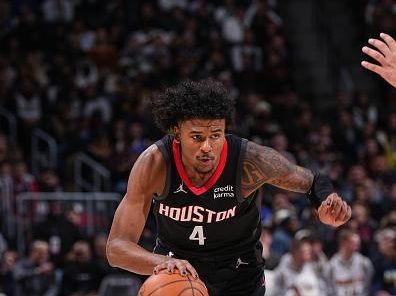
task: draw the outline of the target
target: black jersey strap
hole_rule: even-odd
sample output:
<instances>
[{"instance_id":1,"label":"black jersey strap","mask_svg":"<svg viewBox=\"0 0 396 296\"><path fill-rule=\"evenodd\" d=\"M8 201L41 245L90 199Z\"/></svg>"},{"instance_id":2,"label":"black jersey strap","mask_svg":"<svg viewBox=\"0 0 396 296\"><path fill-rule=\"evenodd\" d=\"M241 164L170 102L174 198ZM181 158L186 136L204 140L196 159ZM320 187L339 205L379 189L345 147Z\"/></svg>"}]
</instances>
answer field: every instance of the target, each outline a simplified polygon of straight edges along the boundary
<instances>
[{"instance_id":1,"label":"black jersey strap","mask_svg":"<svg viewBox=\"0 0 396 296\"><path fill-rule=\"evenodd\" d=\"M241 140L241 145L238 160L236 172L236 194L238 202L242 202L241 203L245 201L245 199L242 195L241 186L241 182L243 166L243 161L245 156L247 144L248 140L243 138Z\"/></svg>"},{"instance_id":2,"label":"black jersey strap","mask_svg":"<svg viewBox=\"0 0 396 296\"><path fill-rule=\"evenodd\" d=\"M168 151L167 150L162 140L159 140L155 142L155 145L158 147L162 154L164 158L166 165L167 171L165 183L165 187L163 192L160 196L156 195L154 197L155 200L162 200L166 198L169 192L171 176L171 162Z\"/></svg>"}]
</instances>

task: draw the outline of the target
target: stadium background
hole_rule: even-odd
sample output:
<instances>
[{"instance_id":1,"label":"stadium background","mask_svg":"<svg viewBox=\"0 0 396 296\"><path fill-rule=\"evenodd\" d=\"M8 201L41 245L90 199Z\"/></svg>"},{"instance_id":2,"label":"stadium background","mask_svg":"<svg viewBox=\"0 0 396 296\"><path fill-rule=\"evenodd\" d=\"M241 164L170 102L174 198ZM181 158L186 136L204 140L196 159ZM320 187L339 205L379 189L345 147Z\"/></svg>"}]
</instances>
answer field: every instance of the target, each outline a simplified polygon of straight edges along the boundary
<instances>
[{"instance_id":1,"label":"stadium background","mask_svg":"<svg viewBox=\"0 0 396 296\"><path fill-rule=\"evenodd\" d=\"M25 284L30 287L31 295L42 295L50 282L51 295L92 295L98 291L103 278L110 275L107 286L125 284L118 275L121 271L108 266L105 257L105 240L114 209L125 190L129 171L139 154L162 135L152 122L148 98L180 80L214 77L222 81L237 102L236 123L229 129L242 136L272 147L296 163L316 169L330 176L338 191L353 207L353 217L347 226L360 233L361 253L373 260L375 272L369 296L384 283L384 262L389 263L395 275L395 261L388 258L375 238L384 232L390 240L387 249L395 252L396 198L396 91L360 67L361 48L369 38L384 32L396 37L396 2L392 0L348 1L280 0L212 0L105 1L101 0L0 0L0 259L0 291L8 295L27 295L20 291ZM264 251L268 269L273 269L287 250L288 243L295 234L307 236L318 244L317 252L330 258L337 250L337 231L319 224L304 198L294 193L281 191L266 186L260 193ZM47 269L38 282L21 284L16 277L29 253L29 244L36 239L49 242ZM153 247L156 224L150 216L140 242L148 249ZM393 275L393 290L396 285Z\"/></svg>"}]
</instances>

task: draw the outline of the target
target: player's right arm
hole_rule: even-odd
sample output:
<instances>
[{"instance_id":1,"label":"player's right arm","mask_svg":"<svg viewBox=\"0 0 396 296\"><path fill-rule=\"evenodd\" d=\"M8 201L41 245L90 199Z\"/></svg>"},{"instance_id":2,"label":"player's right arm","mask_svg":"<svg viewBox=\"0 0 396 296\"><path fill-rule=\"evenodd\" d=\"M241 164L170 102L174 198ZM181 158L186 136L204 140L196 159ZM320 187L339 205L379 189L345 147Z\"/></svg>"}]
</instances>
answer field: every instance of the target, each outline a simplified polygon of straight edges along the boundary
<instances>
[{"instance_id":1,"label":"player's right arm","mask_svg":"<svg viewBox=\"0 0 396 296\"><path fill-rule=\"evenodd\" d=\"M106 251L108 260L111 266L121 268L135 273L148 275L153 273L154 267L164 266L172 271L174 267L178 268L183 275L187 271L194 275L197 274L195 270L187 261L170 258L162 255L154 254L141 247L137 244L143 230L151 205L153 195L156 194L160 195L164 189L166 176L166 164L161 153L156 145L152 145L139 157L132 169L128 181L127 192L118 207L115 214L109 236Z\"/></svg>"}]
</instances>

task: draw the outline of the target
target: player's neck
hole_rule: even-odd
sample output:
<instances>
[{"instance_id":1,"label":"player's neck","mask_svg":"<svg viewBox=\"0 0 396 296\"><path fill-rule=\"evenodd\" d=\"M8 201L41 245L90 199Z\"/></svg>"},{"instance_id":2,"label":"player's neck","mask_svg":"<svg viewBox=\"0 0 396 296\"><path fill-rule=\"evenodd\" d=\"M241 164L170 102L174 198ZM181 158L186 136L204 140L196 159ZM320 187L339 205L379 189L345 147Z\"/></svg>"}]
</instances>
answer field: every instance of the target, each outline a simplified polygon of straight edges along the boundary
<instances>
[{"instance_id":1,"label":"player's neck","mask_svg":"<svg viewBox=\"0 0 396 296\"><path fill-rule=\"evenodd\" d=\"M182 160L183 166L188 178L193 185L194 187L198 188L204 186L215 172L217 167L219 163L219 161L217 161L217 162L212 170L208 172L204 173L197 171L195 167L192 165L185 162L182 156Z\"/></svg>"}]
</instances>

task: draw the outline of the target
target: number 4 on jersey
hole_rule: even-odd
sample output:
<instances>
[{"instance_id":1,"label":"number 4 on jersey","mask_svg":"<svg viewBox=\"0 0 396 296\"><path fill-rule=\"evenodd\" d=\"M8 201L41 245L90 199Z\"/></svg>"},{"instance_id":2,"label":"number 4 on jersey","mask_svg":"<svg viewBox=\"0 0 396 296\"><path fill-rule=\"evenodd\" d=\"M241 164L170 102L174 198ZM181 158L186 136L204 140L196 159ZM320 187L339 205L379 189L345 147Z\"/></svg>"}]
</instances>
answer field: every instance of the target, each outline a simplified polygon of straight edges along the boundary
<instances>
[{"instance_id":1,"label":"number 4 on jersey","mask_svg":"<svg viewBox=\"0 0 396 296\"><path fill-rule=\"evenodd\" d=\"M200 245L204 245L206 237L204 236L203 227L204 226L195 226L189 238L191 240L197 240L199 244Z\"/></svg>"}]
</instances>

